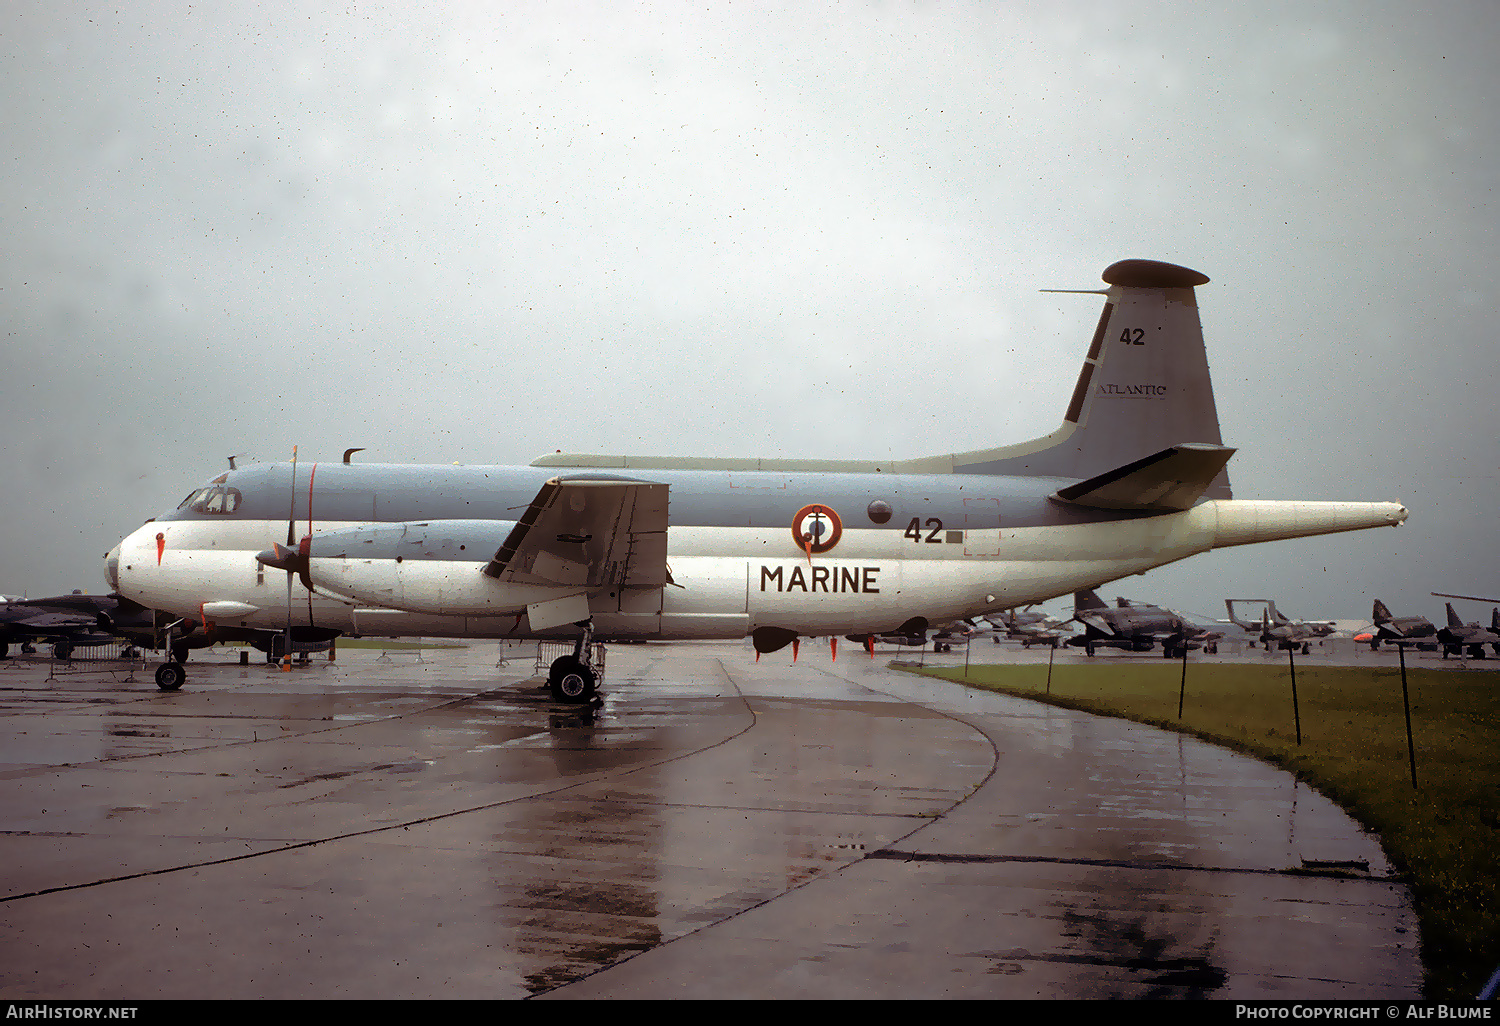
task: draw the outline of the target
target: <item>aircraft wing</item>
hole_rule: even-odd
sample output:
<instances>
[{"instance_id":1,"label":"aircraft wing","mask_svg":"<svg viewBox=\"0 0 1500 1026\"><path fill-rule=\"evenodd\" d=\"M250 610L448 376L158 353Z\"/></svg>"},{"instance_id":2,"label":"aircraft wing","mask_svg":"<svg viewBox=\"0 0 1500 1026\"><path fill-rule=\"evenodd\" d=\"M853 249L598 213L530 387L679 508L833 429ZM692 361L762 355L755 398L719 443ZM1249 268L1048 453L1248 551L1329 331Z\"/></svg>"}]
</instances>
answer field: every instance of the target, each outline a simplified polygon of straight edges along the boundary
<instances>
[{"instance_id":1,"label":"aircraft wing","mask_svg":"<svg viewBox=\"0 0 1500 1026\"><path fill-rule=\"evenodd\" d=\"M1117 633L1115 627L1104 617L1094 613L1085 612L1075 615L1074 619L1103 633L1112 636Z\"/></svg>"},{"instance_id":2,"label":"aircraft wing","mask_svg":"<svg viewBox=\"0 0 1500 1026\"><path fill-rule=\"evenodd\" d=\"M1183 443L1057 491L1053 498L1069 503L1095 508L1165 512L1183 511L1193 506L1227 463L1236 449L1202 443Z\"/></svg>"},{"instance_id":3,"label":"aircraft wing","mask_svg":"<svg viewBox=\"0 0 1500 1026\"><path fill-rule=\"evenodd\" d=\"M666 557L668 485L620 479L553 479L545 483L483 571L488 576L509 582L561 584L591 589L606 587L660 587L667 583Z\"/></svg>"},{"instance_id":4,"label":"aircraft wing","mask_svg":"<svg viewBox=\"0 0 1500 1026\"><path fill-rule=\"evenodd\" d=\"M41 631L61 631L91 629L97 627L98 622L96 617L70 613L48 612L39 612L35 615L7 622L8 627Z\"/></svg>"}]
</instances>

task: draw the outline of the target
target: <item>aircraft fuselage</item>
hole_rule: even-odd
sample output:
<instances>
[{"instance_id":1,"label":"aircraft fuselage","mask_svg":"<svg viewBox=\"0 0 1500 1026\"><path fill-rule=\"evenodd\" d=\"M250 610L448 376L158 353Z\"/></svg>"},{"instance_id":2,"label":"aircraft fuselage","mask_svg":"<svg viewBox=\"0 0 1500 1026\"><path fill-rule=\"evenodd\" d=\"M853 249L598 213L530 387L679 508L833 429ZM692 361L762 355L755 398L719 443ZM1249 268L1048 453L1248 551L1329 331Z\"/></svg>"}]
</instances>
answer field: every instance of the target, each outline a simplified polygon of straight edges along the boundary
<instances>
[{"instance_id":1,"label":"aircraft fuselage","mask_svg":"<svg viewBox=\"0 0 1500 1026\"><path fill-rule=\"evenodd\" d=\"M1218 500L1166 515L1130 514L1071 506L1048 497L1065 479L973 475L829 474L762 471L665 470L629 473L628 478L666 484L671 491L667 559L672 584L653 589L607 588L586 596L596 631L608 637L739 638L763 626L809 635L884 632L918 617L935 624L1043 600L1165 564L1225 544L1265 540L1255 528L1285 504ZM314 572L315 595L293 582L291 620L354 634L501 638L575 633L566 626L534 630L525 612L529 605L579 588L490 582L479 572L542 485L558 471L549 468L302 464L294 490L291 464L258 465L227 473L206 488L224 498L185 505L130 534L117 550L119 591L142 604L229 625L277 629L288 623L287 574L261 565L256 555L289 536L311 536L316 557L321 536L338 537L378 524L422 527L403 559L386 547ZM809 553L791 531L799 511L815 505L835 511L841 527L828 550ZM1351 507L1349 529L1400 520L1398 505L1300 504ZM564 474L570 479L623 476L598 469Z\"/></svg>"}]
</instances>

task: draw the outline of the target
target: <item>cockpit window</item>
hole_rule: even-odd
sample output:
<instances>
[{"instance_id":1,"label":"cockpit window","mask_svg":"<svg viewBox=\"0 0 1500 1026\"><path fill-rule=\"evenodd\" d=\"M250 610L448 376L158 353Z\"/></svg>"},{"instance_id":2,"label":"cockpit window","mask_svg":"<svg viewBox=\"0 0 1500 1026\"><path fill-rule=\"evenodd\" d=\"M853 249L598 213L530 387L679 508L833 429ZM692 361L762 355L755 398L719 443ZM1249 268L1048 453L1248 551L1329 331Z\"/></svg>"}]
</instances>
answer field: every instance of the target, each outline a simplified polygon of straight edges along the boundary
<instances>
[{"instance_id":1,"label":"cockpit window","mask_svg":"<svg viewBox=\"0 0 1500 1026\"><path fill-rule=\"evenodd\" d=\"M183 500L178 509L188 509L194 512L213 515L226 515L235 513L242 500L242 494L238 489L221 485L215 485L210 487L199 489Z\"/></svg>"}]
</instances>

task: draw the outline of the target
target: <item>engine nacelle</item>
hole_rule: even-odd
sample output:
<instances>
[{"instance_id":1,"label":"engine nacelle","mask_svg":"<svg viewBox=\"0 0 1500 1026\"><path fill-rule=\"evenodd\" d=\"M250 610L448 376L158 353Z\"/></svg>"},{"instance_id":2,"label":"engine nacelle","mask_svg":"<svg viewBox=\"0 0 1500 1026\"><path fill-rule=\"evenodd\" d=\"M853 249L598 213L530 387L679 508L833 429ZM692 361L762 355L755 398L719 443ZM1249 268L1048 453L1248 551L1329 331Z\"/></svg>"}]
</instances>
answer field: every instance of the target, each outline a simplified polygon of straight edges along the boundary
<instances>
[{"instance_id":1,"label":"engine nacelle","mask_svg":"<svg viewBox=\"0 0 1500 1026\"><path fill-rule=\"evenodd\" d=\"M450 520L362 526L314 534L299 550L299 557L306 560L305 573L312 588L369 606L440 615L511 615L574 596L582 597L584 590L576 586L504 582L485 576L481 570L516 526L510 521ZM574 620L580 607L587 616L586 600L565 604Z\"/></svg>"}]
</instances>

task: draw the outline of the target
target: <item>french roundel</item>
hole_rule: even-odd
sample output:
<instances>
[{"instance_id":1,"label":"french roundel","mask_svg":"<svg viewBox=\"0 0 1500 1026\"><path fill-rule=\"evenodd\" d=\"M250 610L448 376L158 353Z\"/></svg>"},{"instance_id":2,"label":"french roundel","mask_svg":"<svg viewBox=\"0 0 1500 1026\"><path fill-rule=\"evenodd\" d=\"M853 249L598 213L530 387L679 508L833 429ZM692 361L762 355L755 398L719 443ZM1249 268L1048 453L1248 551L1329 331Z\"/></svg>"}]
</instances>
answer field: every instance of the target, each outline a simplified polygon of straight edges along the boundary
<instances>
[{"instance_id":1,"label":"french roundel","mask_svg":"<svg viewBox=\"0 0 1500 1026\"><path fill-rule=\"evenodd\" d=\"M810 554L824 553L835 547L842 535L842 525L840 517L831 507L820 504L811 504L804 507L794 516L791 527L793 537L798 548Z\"/></svg>"}]
</instances>

